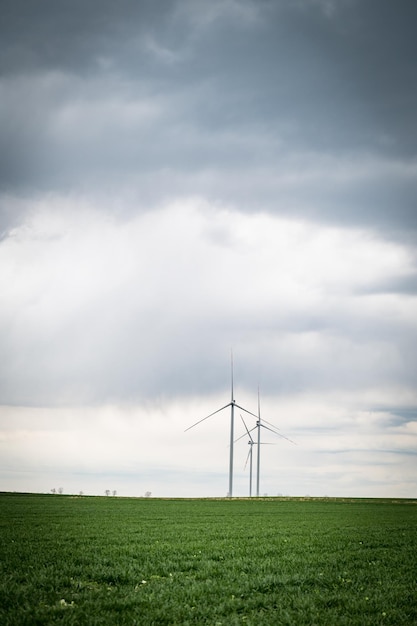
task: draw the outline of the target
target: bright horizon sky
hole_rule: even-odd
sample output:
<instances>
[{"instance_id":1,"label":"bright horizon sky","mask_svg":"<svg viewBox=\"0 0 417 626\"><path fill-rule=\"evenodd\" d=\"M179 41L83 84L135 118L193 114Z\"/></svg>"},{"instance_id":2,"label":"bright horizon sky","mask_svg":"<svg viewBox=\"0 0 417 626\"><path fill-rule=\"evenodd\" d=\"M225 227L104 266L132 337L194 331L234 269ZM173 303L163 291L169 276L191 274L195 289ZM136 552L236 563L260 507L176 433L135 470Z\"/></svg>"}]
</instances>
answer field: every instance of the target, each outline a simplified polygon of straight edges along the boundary
<instances>
[{"instance_id":1,"label":"bright horizon sky","mask_svg":"<svg viewBox=\"0 0 417 626\"><path fill-rule=\"evenodd\" d=\"M52 1L4 0L0 32L0 137L3 148L0 160L0 490L45 492L62 487L65 493L140 495L191 497L225 496L228 489L230 411L221 411L188 432L184 429L230 401L230 350L234 351L235 402L256 414L259 385L262 415L297 445L265 431L261 457L261 494L363 497L417 497L417 206L417 75L416 5L408 0L190 0ZM248 495L247 435L235 444L234 496ZM238 409L235 422L236 438L245 433Z\"/></svg>"}]
</instances>

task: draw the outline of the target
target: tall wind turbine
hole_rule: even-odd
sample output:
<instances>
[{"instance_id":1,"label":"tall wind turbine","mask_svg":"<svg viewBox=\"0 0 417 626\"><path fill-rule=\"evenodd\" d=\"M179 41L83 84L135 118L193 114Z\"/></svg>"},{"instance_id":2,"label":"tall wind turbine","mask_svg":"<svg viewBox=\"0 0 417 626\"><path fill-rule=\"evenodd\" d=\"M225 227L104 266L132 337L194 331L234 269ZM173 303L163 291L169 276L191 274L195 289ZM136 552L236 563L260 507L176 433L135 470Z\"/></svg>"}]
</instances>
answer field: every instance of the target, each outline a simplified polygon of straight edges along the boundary
<instances>
[{"instance_id":1,"label":"tall wind turbine","mask_svg":"<svg viewBox=\"0 0 417 626\"><path fill-rule=\"evenodd\" d=\"M250 468L249 489L249 497L253 496L252 495L252 479L253 471L252 473L253 463L253 446L255 445L255 441L250 433L256 429L257 429L257 425L249 430L241 414L241 418L245 428L247 434L249 438L248 444L250 447L246 460L244 467L245 470L249 460L250 464ZM262 445L274 445L276 444L266 442L262 442ZM236 442L246 435L243 435L234 441Z\"/></svg>"},{"instance_id":2,"label":"tall wind turbine","mask_svg":"<svg viewBox=\"0 0 417 626\"><path fill-rule=\"evenodd\" d=\"M253 446L255 443L250 431L247 426L241 414L241 418L246 430L249 439L248 443L250 447L246 460L244 468L245 470L248 460L250 461L249 474L249 497L252 497L252 477L253 455Z\"/></svg>"},{"instance_id":3,"label":"tall wind turbine","mask_svg":"<svg viewBox=\"0 0 417 626\"><path fill-rule=\"evenodd\" d=\"M265 424L261 422L260 400L259 387L258 388L258 417L256 427L258 431L257 436L257 477L256 494L258 498L259 496L260 472L260 460L261 438L261 428L268 430L278 436L285 439L296 446L295 442L278 432L278 429L272 424L264 420Z\"/></svg>"},{"instance_id":4,"label":"tall wind turbine","mask_svg":"<svg viewBox=\"0 0 417 626\"><path fill-rule=\"evenodd\" d=\"M233 497L233 456L234 448L233 450L234 442L234 411L235 407L256 418L259 417L258 416L237 404L234 399L233 374L233 354L231 351L231 400L229 403L213 412L187 428L184 432L186 432L217 413L229 407L231 408L230 433L230 446L229 469L229 487L228 496Z\"/></svg>"}]
</instances>

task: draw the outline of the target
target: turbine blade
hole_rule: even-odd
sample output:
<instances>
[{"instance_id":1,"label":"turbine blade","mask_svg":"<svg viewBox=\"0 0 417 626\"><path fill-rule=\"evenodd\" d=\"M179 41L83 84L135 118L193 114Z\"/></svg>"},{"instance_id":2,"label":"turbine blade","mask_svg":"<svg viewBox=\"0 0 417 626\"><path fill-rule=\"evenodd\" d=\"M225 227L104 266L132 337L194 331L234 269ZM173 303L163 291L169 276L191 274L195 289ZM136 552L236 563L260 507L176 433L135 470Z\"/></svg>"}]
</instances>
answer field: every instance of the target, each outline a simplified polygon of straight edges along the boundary
<instances>
[{"instance_id":1,"label":"turbine blade","mask_svg":"<svg viewBox=\"0 0 417 626\"><path fill-rule=\"evenodd\" d=\"M219 409L215 411L198 421L192 425L190 427L186 428L184 432L186 432L204 421L212 416L230 406L231 406L232 403L228 403L228 404Z\"/></svg>"},{"instance_id":2,"label":"turbine blade","mask_svg":"<svg viewBox=\"0 0 417 626\"><path fill-rule=\"evenodd\" d=\"M251 441L252 443L253 441L253 439L250 433L250 431L247 426L241 414L240 416L247 432L247 434L248 434Z\"/></svg>"},{"instance_id":3,"label":"turbine blade","mask_svg":"<svg viewBox=\"0 0 417 626\"><path fill-rule=\"evenodd\" d=\"M258 416L260 420L260 392L259 383L258 385Z\"/></svg>"},{"instance_id":4,"label":"turbine blade","mask_svg":"<svg viewBox=\"0 0 417 626\"><path fill-rule=\"evenodd\" d=\"M263 423L264 422L274 429L276 431L280 431L280 429L271 423L266 420L263 420ZM296 442L295 442L289 438L283 435L279 432L276 432L277 435L282 437L286 439L295 445L297 445Z\"/></svg>"},{"instance_id":5,"label":"turbine blade","mask_svg":"<svg viewBox=\"0 0 417 626\"><path fill-rule=\"evenodd\" d=\"M235 407L236 407L252 416L256 418L258 418L258 416L246 409L242 407L236 403L234 403Z\"/></svg>"},{"instance_id":6,"label":"turbine blade","mask_svg":"<svg viewBox=\"0 0 417 626\"><path fill-rule=\"evenodd\" d=\"M236 439L234 440L234 444L235 443L240 440L247 435L246 434L245 432L244 434L240 436ZM256 426L254 427L253 428L249 430L249 433L256 429L257 428Z\"/></svg>"},{"instance_id":7,"label":"turbine blade","mask_svg":"<svg viewBox=\"0 0 417 626\"><path fill-rule=\"evenodd\" d=\"M285 439L291 443L295 445L297 445L294 441L278 432L267 426L265 426L262 422L261 426L266 429L278 436Z\"/></svg>"},{"instance_id":8,"label":"turbine blade","mask_svg":"<svg viewBox=\"0 0 417 626\"><path fill-rule=\"evenodd\" d=\"M245 463L244 468L245 471L246 469L246 467L252 451L252 447L250 447Z\"/></svg>"},{"instance_id":9,"label":"turbine blade","mask_svg":"<svg viewBox=\"0 0 417 626\"><path fill-rule=\"evenodd\" d=\"M271 427L278 431L281 430L273 424L264 419L263 418L263 422L264 422L270 426Z\"/></svg>"},{"instance_id":10,"label":"turbine blade","mask_svg":"<svg viewBox=\"0 0 417 626\"><path fill-rule=\"evenodd\" d=\"M231 348L231 401L233 404L234 400L234 384L233 361L233 348Z\"/></svg>"},{"instance_id":11,"label":"turbine blade","mask_svg":"<svg viewBox=\"0 0 417 626\"><path fill-rule=\"evenodd\" d=\"M276 429L272 428L271 427L266 425L265 425L262 421L261 426L267 430L268 430L274 433L275 434L280 435L280 434Z\"/></svg>"}]
</instances>

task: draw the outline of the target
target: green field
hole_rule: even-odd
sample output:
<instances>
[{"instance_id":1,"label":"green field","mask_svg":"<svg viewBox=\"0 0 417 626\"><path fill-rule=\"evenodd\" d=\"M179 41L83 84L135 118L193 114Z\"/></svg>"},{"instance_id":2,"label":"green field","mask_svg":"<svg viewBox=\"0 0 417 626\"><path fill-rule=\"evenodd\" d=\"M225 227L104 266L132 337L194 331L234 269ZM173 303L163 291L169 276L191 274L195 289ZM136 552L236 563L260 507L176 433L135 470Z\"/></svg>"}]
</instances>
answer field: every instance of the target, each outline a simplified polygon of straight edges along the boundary
<instances>
[{"instance_id":1,"label":"green field","mask_svg":"<svg viewBox=\"0 0 417 626\"><path fill-rule=\"evenodd\" d=\"M125 625L176 624L247 625L316 624L337 625L417 624L417 501L272 498L244 500L190 500L42 495L0 494L0 621L1 625L46 624Z\"/></svg>"}]
</instances>

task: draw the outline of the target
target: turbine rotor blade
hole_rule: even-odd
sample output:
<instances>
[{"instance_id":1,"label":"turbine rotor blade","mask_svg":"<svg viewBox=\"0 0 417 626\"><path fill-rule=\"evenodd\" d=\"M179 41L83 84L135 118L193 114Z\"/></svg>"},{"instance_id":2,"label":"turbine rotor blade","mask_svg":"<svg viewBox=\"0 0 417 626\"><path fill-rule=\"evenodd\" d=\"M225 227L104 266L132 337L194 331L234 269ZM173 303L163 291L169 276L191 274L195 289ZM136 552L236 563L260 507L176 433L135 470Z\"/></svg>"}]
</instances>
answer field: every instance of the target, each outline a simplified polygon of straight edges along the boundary
<instances>
[{"instance_id":1,"label":"turbine rotor blade","mask_svg":"<svg viewBox=\"0 0 417 626\"><path fill-rule=\"evenodd\" d=\"M247 435L246 434L245 432L244 434L239 437L238 438L234 440L234 444L235 443L240 440ZM257 428L256 426L254 427L253 428L249 430L249 433L256 429Z\"/></svg>"},{"instance_id":2,"label":"turbine rotor blade","mask_svg":"<svg viewBox=\"0 0 417 626\"><path fill-rule=\"evenodd\" d=\"M263 418L263 422L264 422L270 426L271 427L278 431L281 430L273 424L264 419Z\"/></svg>"},{"instance_id":3,"label":"turbine rotor blade","mask_svg":"<svg viewBox=\"0 0 417 626\"><path fill-rule=\"evenodd\" d=\"M297 445L296 443L289 438L274 430L273 429L266 426L262 423L261 426L266 429L278 436L285 439L295 445Z\"/></svg>"},{"instance_id":4,"label":"turbine rotor blade","mask_svg":"<svg viewBox=\"0 0 417 626\"><path fill-rule=\"evenodd\" d=\"M204 421L212 416L230 406L231 406L232 403L230 401L230 403L215 411L198 421L192 425L190 427L186 428L184 432L186 432Z\"/></svg>"},{"instance_id":5,"label":"turbine rotor blade","mask_svg":"<svg viewBox=\"0 0 417 626\"><path fill-rule=\"evenodd\" d=\"M231 347L231 401L233 404L234 400L234 383L233 364L233 350Z\"/></svg>"},{"instance_id":6,"label":"turbine rotor blade","mask_svg":"<svg viewBox=\"0 0 417 626\"><path fill-rule=\"evenodd\" d=\"M238 408L252 416L256 418L258 418L258 416L253 413L242 407L236 403L234 401L234 406Z\"/></svg>"},{"instance_id":7,"label":"turbine rotor blade","mask_svg":"<svg viewBox=\"0 0 417 626\"><path fill-rule=\"evenodd\" d=\"M244 467L244 471L245 470L249 459L252 451L252 447L251 447L248 453Z\"/></svg>"},{"instance_id":8,"label":"turbine rotor blade","mask_svg":"<svg viewBox=\"0 0 417 626\"><path fill-rule=\"evenodd\" d=\"M247 426L241 414L240 416L241 418L246 430L251 442L253 443L253 439Z\"/></svg>"},{"instance_id":9,"label":"turbine rotor blade","mask_svg":"<svg viewBox=\"0 0 417 626\"><path fill-rule=\"evenodd\" d=\"M262 421L261 426L267 430L268 430L274 433L275 434L280 435L280 433L272 427L265 425Z\"/></svg>"}]
</instances>

